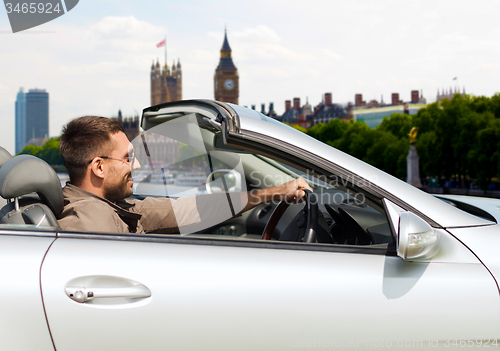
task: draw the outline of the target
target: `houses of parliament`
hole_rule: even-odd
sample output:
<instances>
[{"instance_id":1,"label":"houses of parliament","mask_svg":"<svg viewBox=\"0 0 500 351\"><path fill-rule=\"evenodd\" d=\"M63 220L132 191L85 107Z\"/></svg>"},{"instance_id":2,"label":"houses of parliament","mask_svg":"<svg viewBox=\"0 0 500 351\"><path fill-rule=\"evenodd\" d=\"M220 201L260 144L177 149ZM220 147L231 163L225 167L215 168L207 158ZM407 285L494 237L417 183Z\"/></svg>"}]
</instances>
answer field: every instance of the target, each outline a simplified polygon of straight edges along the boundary
<instances>
[{"instance_id":1,"label":"houses of parliament","mask_svg":"<svg viewBox=\"0 0 500 351\"><path fill-rule=\"evenodd\" d=\"M156 105L172 101L182 100L182 68L179 58L176 65L175 61L169 67L167 63L162 67L158 61L152 64L150 76L151 92L151 105ZM239 90L239 78L237 69L232 60L232 52L227 37L227 31L225 31L224 39L220 54L219 63L215 71L214 78L214 99L220 101L238 104Z\"/></svg>"}]
</instances>

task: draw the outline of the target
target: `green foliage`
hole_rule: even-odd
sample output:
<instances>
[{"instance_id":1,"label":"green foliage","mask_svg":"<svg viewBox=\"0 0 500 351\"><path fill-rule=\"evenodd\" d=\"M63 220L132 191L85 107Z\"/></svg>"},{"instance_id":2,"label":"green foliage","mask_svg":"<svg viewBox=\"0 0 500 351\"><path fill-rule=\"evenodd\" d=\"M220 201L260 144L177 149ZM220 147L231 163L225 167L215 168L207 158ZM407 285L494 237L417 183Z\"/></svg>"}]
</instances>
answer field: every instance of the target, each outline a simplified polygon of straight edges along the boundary
<instances>
[{"instance_id":1,"label":"green foliage","mask_svg":"<svg viewBox=\"0 0 500 351\"><path fill-rule=\"evenodd\" d=\"M306 133L307 129L299 125L296 125L292 126L293 128L298 130L304 133Z\"/></svg>"},{"instance_id":2,"label":"green foliage","mask_svg":"<svg viewBox=\"0 0 500 351\"><path fill-rule=\"evenodd\" d=\"M336 140L341 138L344 133L349 127L349 122L343 120L337 119L333 119L326 124L320 123L308 129L307 129L306 133L311 136L325 143L332 140Z\"/></svg>"},{"instance_id":3,"label":"green foliage","mask_svg":"<svg viewBox=\"0 0 500 351\"><path fill-rule=\"evenodd\" d=\"M407 137L409 133L413 126L412 124L412 120L411 116L405 114L397 113L393 113L389 118L385 117L383 121L376 129L383 131L386 131L391 133L399 139Z\"/></svg>"},{"instance_id":4,"label":"green foliage","mask_svg":"<svg viewBox=\"0 0 500 351\"><path fill-rule=\"evenodd\" d=\"M475 177L482 189L486 190L488 185L493 177L498 175L500 168L500 120L498 119L490 121L487 127L478 131L476 140L475 147L470 150L467 156L468 161L471 168L471 175Z\"/></svg>"},{"instance_id":5,"label":"green foliage","mask_svg":"<svg viewBox=\"0 0 500 351\"><path fill-rule=\"evenodd\" d=\"M49 140L42 146L27 145L19 154L26 154L33 155L42 159L50 165L53 166L63 166L64 162L61 154L59 148L60 137L56 138L52 138Z\"/></svg>"},{"instance_id":6,"label":"green foliage","mask_svg":"<svg viewBox=\"0 0 500 351\"><path fill-rule=\"evenodd\" d=\"M331 120L326 124L320 123L306 130L307 134L402 179L406 178L406 159L410 145L408 135L412 127L418 127L419 131L415 145L420 159L421 176L444 177L449 179L453 177L463 182L468 179L476 179L481 188L486 189L493 178L500 177L500 93L489 98L484 96L478 97L462 96L457 94L452 99L427 105L412 116L396 113L387 118L375 129L371 129L363 122L345 121L338 119Z\"/></svg>"}]
</instances>

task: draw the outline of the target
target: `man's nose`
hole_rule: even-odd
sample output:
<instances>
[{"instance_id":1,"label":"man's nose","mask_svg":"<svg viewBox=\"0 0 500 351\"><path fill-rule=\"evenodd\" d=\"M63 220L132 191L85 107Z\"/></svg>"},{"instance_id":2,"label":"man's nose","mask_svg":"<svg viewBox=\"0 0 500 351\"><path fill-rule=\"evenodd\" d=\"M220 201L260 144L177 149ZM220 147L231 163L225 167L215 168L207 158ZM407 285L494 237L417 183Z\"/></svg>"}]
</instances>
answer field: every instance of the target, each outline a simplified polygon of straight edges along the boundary
<instances>
[{"instance_id":1,"label":"man's nose","mask_svg":"<svg viewBox=\"0 0 500 351\"><path fill-rule=\"evenodd\" d=\"M141 168L141 164L140 163L137 159L138 158L134 158L132 162L132 168L133 170Z\"/></svg>"}]
</instances>

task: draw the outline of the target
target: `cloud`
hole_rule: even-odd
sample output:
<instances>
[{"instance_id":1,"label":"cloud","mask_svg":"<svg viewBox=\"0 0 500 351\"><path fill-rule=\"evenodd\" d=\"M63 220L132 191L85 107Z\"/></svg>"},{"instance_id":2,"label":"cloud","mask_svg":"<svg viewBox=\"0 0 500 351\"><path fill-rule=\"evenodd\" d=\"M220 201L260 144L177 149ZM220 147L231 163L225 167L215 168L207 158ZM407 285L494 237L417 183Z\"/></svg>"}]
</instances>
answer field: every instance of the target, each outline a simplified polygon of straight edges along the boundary
<instances>
[{"instance_id":1,"label":"cloud","mask_svg":"<svg viewBox=\"0 0 500 351\"><path fill-rule=\"evenodd\" d=\"M187 56L188 56L190 60L198 62L212 62L212 63L217 61L219 57L219 53L215 50L209 50L199 49L195 48L189 52Z\"/></svg>"},{"instance_id":2,"label":"cloud","mask_svg":"<svg viewBox=\"0 0 500 351\"><path fill-rule=\"evenodd\" d=\"M241 31L236 31L231 35L235 38L244 41L273 42L277 42L281 41L280 36L272 29L265 25L258 25L257 27L251 28L247 28Z\"/></svg>"},{"instance_id":3,"label":"cloud","mask_svg":"<svg viewBox=\"0 0 500 351\"><path fill-rule=\"evenodd\" d=\"M112 50L119 50L135 52L142 50L146 50L157 44L152 41L160 42L167 33L167 29L162 26L156 26L144 21L140 21L133 16L122 17L112 16L107 16L91 26L84 34L84 41L89 45ZM168 44L168 36L167 38L167 46Z\"/></svg>"},{"instance_id":4,"label":"cloud","mask_svg":"<svg viewBox=\"0 0 500 351\"><path fill-rule=\"evenodd\" d=\"M441 16L436 9L432 11L426 12L422 14L422 17L426 20L432 21L436 21L440 19L441 17Z\"/></svg>"},{"instance_id":5,"label":"cloud","mask_svg":"<svg viewBox=\"0 0 500 351\"><path fill-rule=\"evenodd\" d=\"M265 62L271 60L275 62L279 61L286 66L286 62L311 61L315 59L315 56L300 48L296 47L295 43L291 41L286 42L273 30L265 25L258 25L254 27L248 27L241 30L228 33L228 40L233 53L233 60L241 62L248 61L254 61ZM220 41L223 37L225 33L212 31L207 33L208 37Z\"/></svg>"},{"instance_id":6,"label":"cloud","mask_svg":"<svg viewBox=\"0 0 500 351\"><path fill-rule=\"evenodd\" d=\"M342 56L327 49L321 49L320 52L324 54L329 58L333 59L337 61L342 61Z\"/></svg>"},{"instance_id":7,"label":"cloud","mask_svg":"<svg viewBox=\"0 0 500 351\"><path fill-rule=\"evenodd\" d=\"M278 42L281 40L280 36L272 29L265 25L259 25L255 27L248 27L238 31L231 31L228 35L228 39L231 47L233 41L237 41L242 43L245 42L271 43ZM224 33L220 32L210 31L207 35L211 38L216 40L220 40L224 37Z\"/></svg>"},{"instance_id":8,"label":"cloud","mask_svg":"<svg viewBox=\"0 0 500 351\"><path fill-rule=\"evenodd\" d=\"M476 66L471 69L474 71L484 70L487 71L500 72L500 64L492 63L488 63L490 64L481 64Z\"/></svg>"}]
</instances>

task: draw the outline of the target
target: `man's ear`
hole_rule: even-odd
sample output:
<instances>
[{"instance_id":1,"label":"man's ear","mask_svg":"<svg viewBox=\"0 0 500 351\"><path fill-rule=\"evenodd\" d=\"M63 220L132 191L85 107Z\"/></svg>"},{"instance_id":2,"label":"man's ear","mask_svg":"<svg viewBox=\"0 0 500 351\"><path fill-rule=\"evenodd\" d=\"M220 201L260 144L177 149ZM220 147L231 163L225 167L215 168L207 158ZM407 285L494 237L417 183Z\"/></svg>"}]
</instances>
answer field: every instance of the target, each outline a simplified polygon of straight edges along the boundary
<instances>
[{"instance_id":1,"label":"man's ear","mask_svg":"<svg viewBox=\"0 0 500 351\"><path fill-rule=\"evenodd\" d=\"M97 157L95 158L94 158L90 164L90 169L92 174L99 178L104 178L104 163L102 158Z\"/></svg>"}]
</instances>

